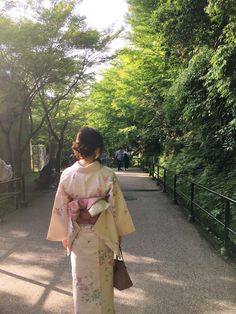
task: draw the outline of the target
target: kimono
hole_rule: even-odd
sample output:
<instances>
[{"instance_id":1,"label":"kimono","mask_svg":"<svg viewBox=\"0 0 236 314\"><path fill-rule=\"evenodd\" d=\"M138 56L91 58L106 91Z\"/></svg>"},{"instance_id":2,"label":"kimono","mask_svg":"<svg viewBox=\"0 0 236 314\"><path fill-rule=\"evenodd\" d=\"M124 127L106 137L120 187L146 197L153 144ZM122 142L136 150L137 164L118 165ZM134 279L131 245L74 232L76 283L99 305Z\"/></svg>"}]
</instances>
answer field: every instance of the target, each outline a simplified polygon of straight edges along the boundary
<instances>
[{"instance_id":1,"label":"kimono","mask_svg":"<svg viewBox=\"0 0 236 314\"><path fill-rule=\"evenodd\" d=\"M78 162L63 171L55 198L47 239L54 241L62 241L67 240L68 246L68 252L71 258L73 295L75 314L110 314L114 313L114 307L113 300L114 296L113 287L113 263L114 253L119 255L119 238L135 231L134 225L115 174L112 170L95 161L95 162L85 167L81 166ZM77 224L71 217L68 212L68 204L72 201L88 199L92 206L89 212L98 212L100 213L95 224Z\"/></svg>"}]
</instances>

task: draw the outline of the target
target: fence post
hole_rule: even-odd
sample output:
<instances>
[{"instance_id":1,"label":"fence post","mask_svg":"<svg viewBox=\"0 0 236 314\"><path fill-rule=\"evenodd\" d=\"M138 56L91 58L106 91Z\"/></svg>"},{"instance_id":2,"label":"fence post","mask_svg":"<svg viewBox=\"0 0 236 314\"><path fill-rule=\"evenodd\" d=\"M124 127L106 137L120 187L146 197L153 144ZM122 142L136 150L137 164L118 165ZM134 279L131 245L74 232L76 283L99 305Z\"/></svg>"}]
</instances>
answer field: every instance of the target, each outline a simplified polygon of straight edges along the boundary
<instances>
[{"instance_id":1,"label":"fence post","mask_svg":"<svg viewBox=\"0 0 236 314\"><path fill-rule=\"evenodd\" d=\"M167 172L165 168L164 169L164 181L163 192L167 192L166 187L166 172Z\"/></svg>"},{"instance_id":2,"label":"fence post","mask_svg":"<svg viewBox=\"0 0 236 314\"><path fill-rule=\"evenodd\" d=\"M177 176L178 175L174 174L174 185L173 189L174 203L177 203L176 193L177 185Z\"/></svg>"},{"instance_id":3,"label":"fence post","mask_svg":"<svg viewBox=\"0 0 236 314\"><path fill-rule=\"evenodd\" d=\"M195 183L191 182L191 197L190 210L190 214L188 218L189 222L191 222L191 223L195 221L194 212L194 202L193 204L194 200L194 184Z\"/></svg>"},{"instance_id":4,"label":"fence post","mask_svg":"<svg viewBox=\"0 0 236 314\"><path fill-rule=\"evenodd\" d=\"M228 228L230 223L230 204L229 200L226 200L225 205L224 225L224 245L222 249L221 247L221 254L224 256L229 256L229 232Z\"/></svg>"},{"instance_id":5,"label":"fence post","mask_svg":"<svg viewBox=\"0 0 236 314\"><path fill-rule=\"evenodd\" d=\"M26 198L25 183L25 179L24 175L22 175L21 182L21 207L26 207L27 205Z\"/></svg>"}]
</instances>

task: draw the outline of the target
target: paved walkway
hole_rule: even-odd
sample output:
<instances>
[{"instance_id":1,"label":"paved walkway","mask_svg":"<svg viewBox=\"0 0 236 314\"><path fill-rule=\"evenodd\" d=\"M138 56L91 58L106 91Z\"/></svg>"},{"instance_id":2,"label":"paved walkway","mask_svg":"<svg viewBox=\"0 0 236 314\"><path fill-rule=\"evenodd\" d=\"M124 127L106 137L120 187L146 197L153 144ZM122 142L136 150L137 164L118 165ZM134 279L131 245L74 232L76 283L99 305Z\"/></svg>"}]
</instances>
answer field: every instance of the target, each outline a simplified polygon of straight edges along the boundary
<instances>
[{"instance_id":1,"label":"paved walkway","mask_svg":"<svg viewBox=\"0 0 236 314\"><path fill-rule=\"evenodd\" d=\"M154 313L165 314L190 314L194 313L221 314L236 314L236 273L234 267L226 263L212 250L210 246L198 233L193 225L189 224L178 209L165 194L160 191L142 191L142 189L156 189L154 182L144 173L132 170L127 172L120 172L119 176L131 212L137 229L136 233L127 237L124 241L123 248L126 261L135 286L123 292L115 291L116 314L150 314ZM60 244L45 240L54 195L50 192L41 194L27 209L20 210L8 216L6 221L0 224L0 314L72 314L72 304L71 281L69 260Z\"/></svg>"}]
</instances>

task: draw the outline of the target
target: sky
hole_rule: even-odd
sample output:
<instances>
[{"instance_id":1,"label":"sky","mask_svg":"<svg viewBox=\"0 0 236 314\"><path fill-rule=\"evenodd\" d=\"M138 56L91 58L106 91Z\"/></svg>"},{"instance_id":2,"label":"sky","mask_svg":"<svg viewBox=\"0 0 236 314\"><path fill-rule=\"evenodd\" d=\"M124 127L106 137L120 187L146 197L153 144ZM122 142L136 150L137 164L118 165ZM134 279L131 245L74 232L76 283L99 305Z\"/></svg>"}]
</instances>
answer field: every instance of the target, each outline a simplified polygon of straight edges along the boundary
<instances>
[{"instance_id":1,"label":"sky","mask_svg":"<svg viewBox=\"0 0 236 314\"><path fill-rule=\"evenodd\" d=\"M88 25L99 30L114 26L114 30L118 30L125 24L124 22L125 16L128 12L128 6L126 0L78 0L78 3L81 2L78 6L81 15L86 15ZM113 45L113 49L120 48L125 45L125 41L121 39L117 39ZM24 5L26 2L26 0L17 0L17 3L23 7L21 11L26 17L29 13L24 10ZM19 7L18 10L12 11L11 15L14 16L19 17ZM47 7L49 4L49 0L38 0L42 3ZM2 6L5 1L0 1L0 10Z\"/></svg>"},{"instance_id":2,"label":"sky","mask_svg":"<svg viewBox=\"0 0 236 314\"><path fill-rule=\"evenodd\" d=\"M119 26L123 24L125 14L128 12L128 6L126 0L77 0L82 13L87 17L89 25L96 28L101 29L111 26L113 23L115 26ZM51 0L37 0L45 5L44 6L48 7ZM23 9L26 2L26 0L18 0L16 1ZM0 0L0 8L4 6L4 4L12 1L6 0L2 1ZM12 14L17 16L19 13L19 8Z\"/></svg>"},{"instance_id":3,"label":"sky","mask_svg":"<svg viewBox=\"0 0 236 314\"><path fill-rule=\"evenodd\" d=\"M112 27L116 30L120 29L121 27L125 25L125 16L128 12L128 6L126 0L83 0L79 7L81 9L80 13L86 16L88 25L95 28L101 30L105 28ZM113 50L121 48L126 45L125 39L119 38L114 40L111 46ZM127 24L125 28L128 28Z\"/></svg>"},{"instance_id":4,"label":"sky","mask_svg":"<svg viewBox=\"0 0 236 314\"><path fill-rule=\"evenodd\" d=\"M126 0L82 0L77 2L82 2L78 6L79 14L86 16L87 21L87 25L100 31L107 28L113 27L114 32L122 28L125 24L125 17L128 12L128 6ZM17 3L21 5L21 10L12 10L10 14L17 19L20 15L26 16L30 16L30 13L25 10L24 6L26 2L25 0L17 0ZM120 49L128 44L122 36L112 41L110 47L112 51ZM39 0L45 7L49 6L50 0ZM5 1L0 1L0 9ZM126 25L126 30L130 30L128 25ZM106 65L102 65L100 69L107 66Z\"/></svg>"},{"instance_id":5,"label":"sky","mask_svg":"<svg viewBox=\"0 0 236 314\"><path fill-rule=\"evenodd\" d=\"M87 19L88 24L95 28L102 29L113 25L119 28L120 26L124 24L124 15L128 12L128 8L127 4L125 0L83 0L80 6L81 10L81 13L85 15Z\"/></svg>"}]
</instances>

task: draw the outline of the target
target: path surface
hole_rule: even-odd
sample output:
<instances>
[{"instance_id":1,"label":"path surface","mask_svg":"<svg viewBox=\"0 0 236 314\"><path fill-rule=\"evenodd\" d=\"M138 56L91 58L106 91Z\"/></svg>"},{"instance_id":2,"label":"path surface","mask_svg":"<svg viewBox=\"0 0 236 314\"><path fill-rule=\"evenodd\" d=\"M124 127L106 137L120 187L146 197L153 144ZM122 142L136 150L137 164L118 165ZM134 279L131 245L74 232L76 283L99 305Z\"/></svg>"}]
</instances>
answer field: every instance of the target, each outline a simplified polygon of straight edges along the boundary
<instances>
[{"instance_id":1,"label":"path surface","mask_svg":"<svg viewBox=\"0 0 236 314\"><path fill-rule=\"evenodd\" d=\"M123 243L123 249L127 265L135 286L123 292L115 291L116 314L149 314L153 313L164 314L190 314L194 313L221 314L236 314L236 273L234 267L226 263L217 255L213 251L206 241L199 235L193 225L189 224L178 209L165 194L160 191L140 191L144 189L157 189L154 183L145 173L132 171L120 172L119 176L137 231L125 239ZM71 280L69 260L60 244L45 240L54 195L51 191L42 194L26 209L20 210L8 216L6 221L0 224L0 314L73 314L72 305Z\"/></svg>"}]
</instances>

